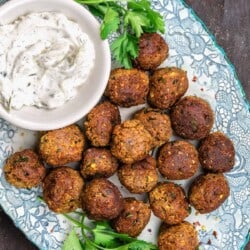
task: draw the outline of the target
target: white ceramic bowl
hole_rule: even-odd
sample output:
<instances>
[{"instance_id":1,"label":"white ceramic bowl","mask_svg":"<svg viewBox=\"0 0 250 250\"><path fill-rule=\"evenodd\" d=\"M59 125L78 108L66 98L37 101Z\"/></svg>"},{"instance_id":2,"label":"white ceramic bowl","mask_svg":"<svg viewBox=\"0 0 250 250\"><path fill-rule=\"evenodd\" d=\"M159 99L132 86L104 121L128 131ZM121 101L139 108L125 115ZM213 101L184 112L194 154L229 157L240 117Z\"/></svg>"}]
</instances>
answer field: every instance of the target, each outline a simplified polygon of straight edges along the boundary
<instances>
[{"instance_id":1,"label":"white ceramic bowl","mask_svg":"<svg viewBox=\"0 0 250 250\"><path fill-rule=\"evenodd\" d=\"M60 12L64 14L69 18L77 22L84 31L84 32L88 34L94 45L96 58L94 66L85 84L79 88L77 96L60 107L52 110L44 109L40 109L33 107L25 107L19 110L12 110L9 112L0 104L0 116L16 126L31 130L48 130L60 128L76 122L86 115L97 103L100 99L105 89L110 72L111 64L111 57L108 42L100 39L99 29L100 25L90 12L83 7L72 0L12 0L0 7L0 23L5 24L13 21L19 16L33 12L54 11Z\"/></svg>"}]
</instances>

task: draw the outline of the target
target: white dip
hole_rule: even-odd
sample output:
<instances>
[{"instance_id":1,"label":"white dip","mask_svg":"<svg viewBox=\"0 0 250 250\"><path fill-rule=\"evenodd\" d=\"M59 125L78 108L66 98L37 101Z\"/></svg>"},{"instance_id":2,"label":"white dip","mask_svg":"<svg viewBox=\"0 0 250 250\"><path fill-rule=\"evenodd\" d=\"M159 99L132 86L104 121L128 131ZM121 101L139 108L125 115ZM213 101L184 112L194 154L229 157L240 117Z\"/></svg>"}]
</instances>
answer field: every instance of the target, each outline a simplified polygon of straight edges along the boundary
<instances>
[{"instance_id":1,"label":"white dip","mask_svg":"<svg viewBox=\"0 0 250 250\"><path fill-rule=\"evenodd\" d=\"M21 17L10 24L0 26L0 102L8 109L19 109L25 106L33 106L50 109L58 107L74 97L77 93L77 87L81 86L86 80L93 66L95 57L94 47L87 34L85 34L77 23L68 19L65 15L55 12L45 12L41 13L32 13Z\"/></svg>"}]
</instances>

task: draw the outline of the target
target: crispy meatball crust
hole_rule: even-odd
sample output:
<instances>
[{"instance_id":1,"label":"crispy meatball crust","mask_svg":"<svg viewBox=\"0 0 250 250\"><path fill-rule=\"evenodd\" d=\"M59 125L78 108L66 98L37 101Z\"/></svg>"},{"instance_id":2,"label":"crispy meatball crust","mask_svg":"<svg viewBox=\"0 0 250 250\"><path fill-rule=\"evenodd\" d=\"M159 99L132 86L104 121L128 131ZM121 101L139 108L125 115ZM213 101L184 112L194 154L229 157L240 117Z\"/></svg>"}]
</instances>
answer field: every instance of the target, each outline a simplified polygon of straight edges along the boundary
<instances>
[{"instance_id":1,"label":"crispy meatball crust","mask_svg":"<svg viewBox=\"0 0 250 250\"><path fill-rule=\"evenodd\" d=\"M72 162L79 161L81 160L85 142L84 136L80 129L77 125L74 124L60 129L50 131L43 134L40 139L39 144L39 153L41 157L45 162L54 167L63 165Z\"/></svg>"},{"instance_id":2,"label":"crispy meatball crust","mask_svg":"<svg viewBox=\"0 0 250 250\"><path fill-rule=\"evenodd\" d=\"M111 148L111 153L117 158L121 161L126 164L131 164L137 161L144 159L149 153L152 147L153 143L153 139L149 132L139 120L134 119L132 120L128 120L124 122L120 125L116 125L113 131L112 137Z\"/></svg>"},{"instance_id":3,"label":"crispy meatball crust","mask_svg":"<svg viewBox=\"0 0 250 250\"><path fill-rule=\"evenodd\" d=\"M199 244L198 238L198 234L194 226L188 222L185 221L181 223L180 224L171 226L163 225L161 226L160 233L158 237L158 244L159 250L196 250Z\"/></svg>"},{"instance_id":4,"label":"crispy meatball crust","mask_svg":"<svg viewBox=\"0 0 250 250\"><path fill-rule=\"evenodd\" d=\"M202 175L198 176L192 184L189 190L189 198L190 204L194 206L196 210L198 210L201 214L208 213L218 208L228 197L230 193L230 189L227 181L224 175L222 174L218 174L208 173L210 174Z\"/></svg>"},{"instance_id":5,"label":"crispy meatball crust","mask_svg":"<svg viewBox=\"0 0 250 250\"><path fill-rule=\"evenodd\" d=\"M183 188L178 185L174 183L168 182L162 182L157 185L153 190L149 192L149 200L151 208L154 214L162 220L169 225L177 224L183 221L189 214L189 205L185 196Z\"/></svg>"},{"instance_id":6,"label":"crispy meatball crust","mask_svg":"<svg viewBox=\"0 0 250 250\"><path fill-rule=\"evenodd\" d=\"M5 176L6 180L11 184L18 188L31 188L37 186L41 183L45 176L46 172L46 170L44 166L40 161L38 155L31 149L25 149L25 150L12 154L7 160L5 164L3 169Z\"/></svg>"},{"instance_id":7,"label":"crispy meatball crust","mask_svg":"<svg viewBox=\"0 0 250 250\"><path fill-rule=\"evenodd\" d=\"M123 198L119 190L113 183L106 179L102 178L96 178L91 181L86 187L83 193L82 198L82 205L84 212L85 210L87 215L90 219L99 220L110 220L116 218L120 213L124 207L124 203Z\"/></svg>"},{"instance_id":8,"label":"crispy meatball crust","mask_svg":"<svg viewBox=\"0 0 250 250\"><path fill-rule=\"evenodd\" d=\"M131 197L128 197L124 199L124 207L121 213L112 222L112 227L119 233L127 234L132 237L137 237L142 231L145 227L149 221L151 215L151 211L149 205L143 202Z\"/></svg>"},{"instance_id":9,"label":"crispy meatball crust","mask_svg":"<svg viewBox=\"0 0 250 250\"><path fill-rule=\"evenodd\" d=\"M111 154L110 150L103 148L89 148L84 152L83 159L82 163L80 167L80 171L82 175L85 179L92 179L98 177L105 177L107 178L113 175L116 171L118 167L118 160Z\"/></svg>"},{"instance_id":10,"label":"crispy meatball crust","mask_svg":"<svg viewBox=\"0 0 250 250\"><path fill-rule=\"evenodd\" d=\"M187 96L178 102L172 109L170 115L173 130L180 136L187 139L202 139L208 135L213 125L214 119L214 115L212 110L208 102L201 98L193 96Z\"/></svg>"},{"instance_id":11,"label":"crispy meatball crust","mask_svg":"<svg viewBox=\"0 0 250 250\"><path fill-rule=\"evenodd\" d=\"M204 168L210 171L215 172L221 173L230 171L233 167L235 163L235 151L233 143L227 136L220 132L216 132L209 134L207 137L202 140L198 149L199 155L199 159L202 166Z\"/></svg>"},{"instance_id":12,"label":"crispy meatball crust","mask_svg":"<svg viewBox=\"0 0 250 250\"><path fill-rule=\"evenodd\" d=\"M138 112L134 115L134 119L136 119L140 120L147 130L149 131L153 138L153 147L157 147L160 146L169 140L172 134L172 131L170 119L168 115L157 109L145 108Z\"/></svg>"},{"instance_id":13,"label":"crispy meatball crust","mask_svg":"<svg viewBox=\"0 0 250 250\"><path fill-rule=\"evenodd\" d=\"M136 58L134 62L134 66L143 70L153 70L157 68L168 56L169 49L168 46L163 37L156 33L143 33L139 40L139 53L137 58Z\"/></svg>"},{"instance_id":14,"label":"crispy meatball crust","mask_svg":"<svg viewBox=\"0 0 250 250\"><path fill-rule=\"evenodd\" d=\"M173 67L168 67L162 68L156 70L153 74L150 79L150 88L148 98L149 103L154 107L161 109L165 109L169 108L175 104L186 92L188 88L188 82L187 73L183 70L179 68Z\"/></svg>"},{"instance_id":15,"label":"crispy meatball crust","mask_svg":"<svg viewBox=\"0 0 250 250\"><path fill-rule=\"evenodd\" d=\"M121 166L118 171L118 177L121 183L132 193L136 193L138 194L148 192L154 188L158 181L158 174L156 168L156 161L153 157L149 156L146 157L146 158L140 161L134 163Z\"/></svg>"},{"instance_id":16,"label":"crispy meatball crust","mask_svg":"<svg viewBox=\"0 0 250 250\"><path fill-rule=\"evenodd\" d=\"M49 208L53 211L57 213L67 213L73 211L81 206L81 194L84 186L84 182L78 171L73 169L69 167L64 166L60 167L54 169L48 174L44 180L43 185L43 197Z\"/></svg>"},{"instance_id":17,"label":"crispy meatball crust","mask_svg":"<svg viewBox=\"0 0 250 250\"><path fill-rule=\"evenodd\" d=\"M172 141L174 142L169 142L164 145L160 150L157 162L159 172L165 177L171 180L178 180L190 178L192 176L197 172L199 164L198 153L194 146L190 143L185 141Z\"/></svg>"},{"instance_id":18,"label":"crispy meatball crust","mask_svg":"<svg viewBox=\"0 0 250 250\"><path fill-rule=\"evenodd\" d=\"M108 146L110 142L111 136L114 126L121 123L121 119L119 110L117 106L113 104L108 101L104 101L103 103L99 104L91 110L88 114L85 123L84 121L84 126L86 131L86 135L89 140L93 146L99 147Z\"/></svg>"},{"instance_id":19,"label":"crispy meatball crust","mask_svg":"<svg viewBox=\"0 0 250 250\"><path fill-rule=\"evenodd\" d=\"M110 76L106 89L104 94L114 103L122 107L129 107L134 106L140 104L145 104L149 88L149 78L147 73L137 69L126 69L118 68L112 70Z\"/></svg>"}]
</instances>

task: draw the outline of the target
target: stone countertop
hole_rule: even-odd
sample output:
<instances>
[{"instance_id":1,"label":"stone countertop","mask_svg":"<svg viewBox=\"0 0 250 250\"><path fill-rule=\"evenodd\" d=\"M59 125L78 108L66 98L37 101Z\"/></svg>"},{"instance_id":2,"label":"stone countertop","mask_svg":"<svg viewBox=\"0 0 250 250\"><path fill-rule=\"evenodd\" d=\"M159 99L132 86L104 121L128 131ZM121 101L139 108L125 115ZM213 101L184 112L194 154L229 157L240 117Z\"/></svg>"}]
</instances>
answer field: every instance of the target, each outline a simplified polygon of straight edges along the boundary
<instances>
[{"instance_id":1,"label":"stone countertop","mask_svg":"<svg viewBox=\"0 0 250 250\"><path fill-rule=\"evenodd\" d=\"M228 57L235 67L248 99L250 99L250 75L249 64L250 48L249 44L250 38L250 30L249 26L250 22L250 1L244 0L211 0L207 1L195 0L185 0L194 10L207 26L209 30L213 33L219 45L224 49L228 56ZM0 211L0 250L36 250L37 248L30 242L26 239L22 232L17 229L9 218L5 215L3 211ZM250 250L250 246L249 246L244 250Z\"/></svg>"}]
</instances>

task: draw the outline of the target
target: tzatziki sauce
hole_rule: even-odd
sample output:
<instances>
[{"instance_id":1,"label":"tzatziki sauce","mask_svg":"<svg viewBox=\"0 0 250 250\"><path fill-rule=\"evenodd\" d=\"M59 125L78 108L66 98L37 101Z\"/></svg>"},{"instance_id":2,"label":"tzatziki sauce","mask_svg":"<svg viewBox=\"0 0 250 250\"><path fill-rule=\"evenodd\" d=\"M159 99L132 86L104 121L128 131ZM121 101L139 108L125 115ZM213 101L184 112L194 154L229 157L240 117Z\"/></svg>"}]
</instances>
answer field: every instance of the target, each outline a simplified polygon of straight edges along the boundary
<instances>
[{"instance_id":1,"label":"tzatziki sauce","mask_svg":"<svg viewBox=\"0 0 250 250\"><path fill-rule=\"evenodd\" d=\"M93 68L95 57L95 53L94 46L88 35L82 31L81 27L75 22L67 18L64 14L56 12L42 12L40 13L31 13L20 17L10 24L4 25L0 25L0 101L6 109L20 109L25 106L35 106L39 108L53 109L61 106L66 102L76 96L78 87L84 84Z\"/></svg>"}]
</instances>

